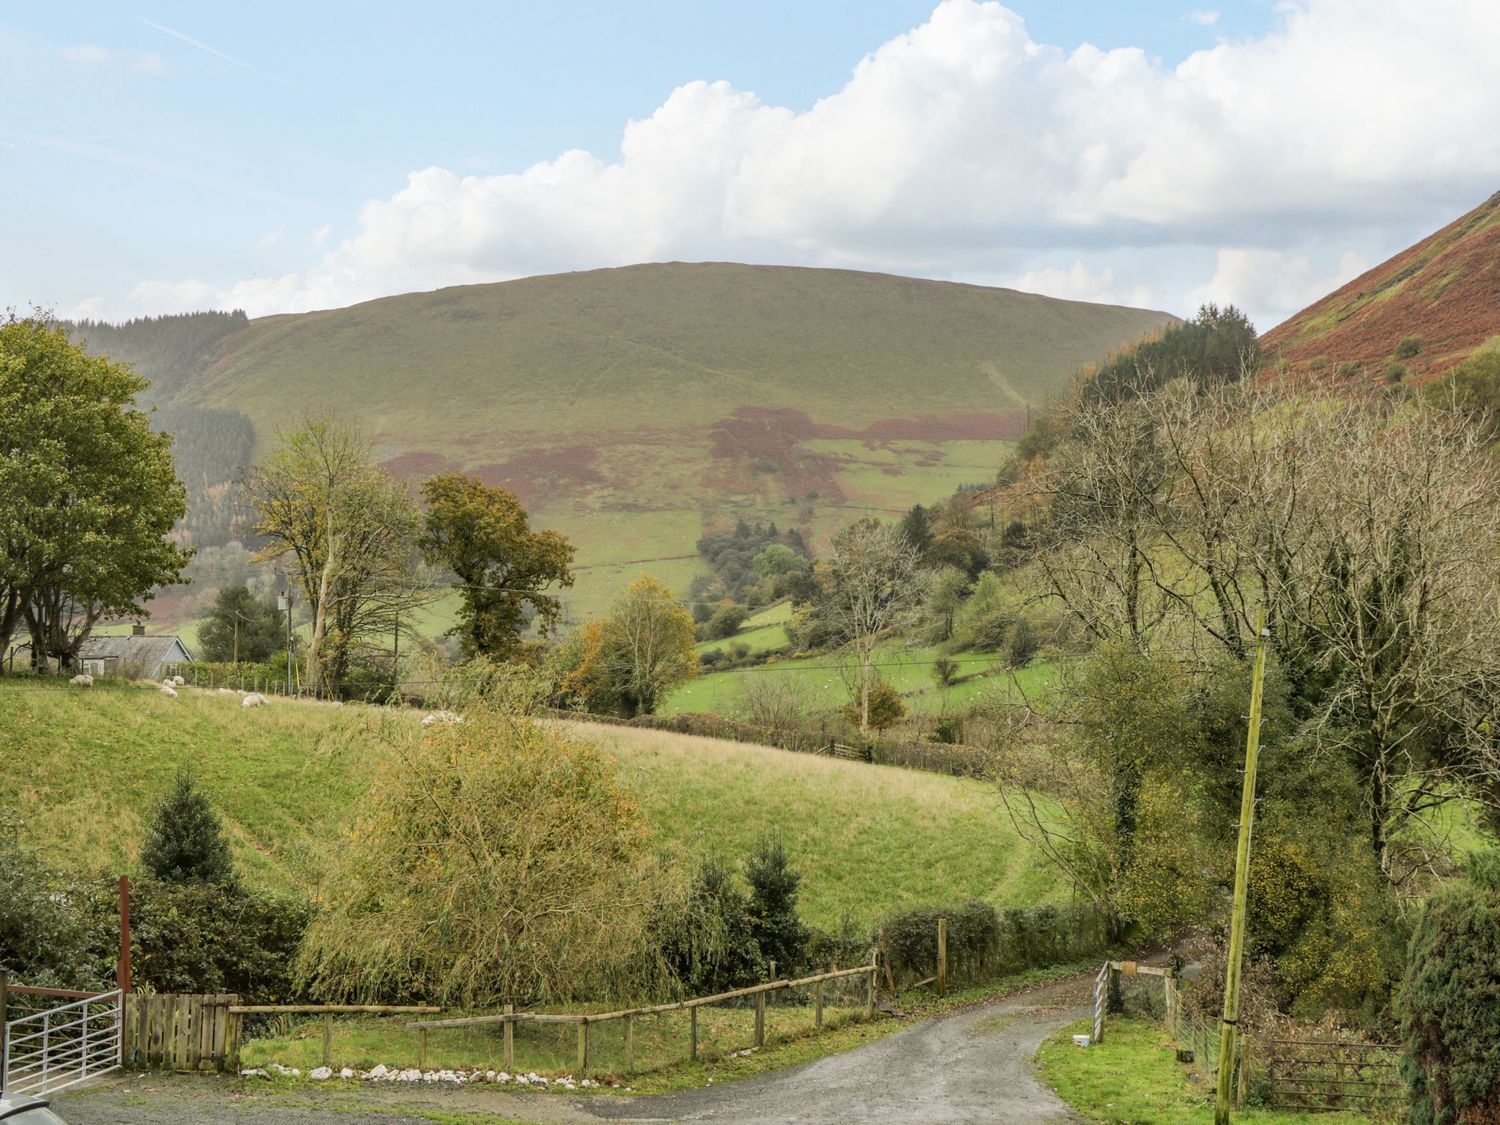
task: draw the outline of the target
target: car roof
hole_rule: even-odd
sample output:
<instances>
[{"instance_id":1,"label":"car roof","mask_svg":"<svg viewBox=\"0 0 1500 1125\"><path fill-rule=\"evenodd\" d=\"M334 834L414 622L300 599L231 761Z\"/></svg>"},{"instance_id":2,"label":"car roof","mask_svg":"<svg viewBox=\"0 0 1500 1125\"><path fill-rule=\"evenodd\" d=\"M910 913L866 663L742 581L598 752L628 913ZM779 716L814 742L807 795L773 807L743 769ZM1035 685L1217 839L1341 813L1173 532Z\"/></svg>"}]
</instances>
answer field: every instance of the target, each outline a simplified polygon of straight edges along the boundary
<instances>
[{"instance_id":1,"label":"car roof","mask_svg":"<svg viewBox=\"0 0 1500 1125\"><path fill-rule=\"evenodd\" d=\"M25 1095L17 1095L10 1097L0 1097L0 1120L27 1110L49 1106L49 1102Z\"/></svg>"}]
</instances>

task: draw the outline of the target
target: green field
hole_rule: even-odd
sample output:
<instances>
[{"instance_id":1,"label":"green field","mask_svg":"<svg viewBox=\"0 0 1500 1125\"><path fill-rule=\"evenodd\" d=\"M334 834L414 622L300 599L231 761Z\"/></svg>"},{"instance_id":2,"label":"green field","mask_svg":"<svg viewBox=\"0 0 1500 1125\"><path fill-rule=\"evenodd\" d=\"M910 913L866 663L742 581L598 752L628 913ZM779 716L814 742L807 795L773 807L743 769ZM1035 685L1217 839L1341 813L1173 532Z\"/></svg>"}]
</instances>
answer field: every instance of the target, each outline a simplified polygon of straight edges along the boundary
<instances>
[{"instance_id":1,"label":"green field","mask_svg":"<svg viewBox=\"0 0 1500 1125\"><path fill-rule=\"evenodd\" d=\"M1019 688L1029 693L1054 682L1056 666L1039 661L1017 671L1013 677L1003 654L963 652L950 657L958 664L959 680L944 689L936 686L930 667L941 651L933 646L911 646L895 641L878 648L875 661L881 675L901 692L908 711L927 713L960 710L990 700L1015 700ZM826 653L703 675L676 689L661 710L666 714L711 713L738 718L753 677L774 676L787 678L812 710L842 707L851 700L838 653Z\"/></svg>"},{"instance_id":2,"label":"green field","mask_svg":"<svg viewBox=\"0 0 1500 1125\"><path fill-rule=\"evenodd\" d=\"M783 649L790 643L785 625L791 618L791 602L783 601L749 616L737 634L727 639L700 642L696 647L699 653L724 650L734 645L745 645L752 654Z\"/></svg>"},{"instance_id":3,"label":"green field","mask_svg":"<svg viewBox=\"0 0 1500 1125\"><path fill-rule=\"evenodd\" d=\"M54 866L93 873L131 870L150 809L180 766L189 766L222 814L237 862L252 883L313 891L379 752L363 734L364 709L278 700L258 709L242 710L238 697L186 690L175 700L143 687L97 687L89 692L19 679L0 683L0 744L13 750L0 759L0 806L17 814L24 837ZM622 776L646 810L658 842L735 860L766 832L778 832L804 875L803 910L811 924L833 928L847 916L865 925L901 906L976 898L1004 905L1058 896L1061 887L1011 829L995 790L984 783L641 729L577 725L578 732L617 755Z\"/></svg>"}]
</instances>

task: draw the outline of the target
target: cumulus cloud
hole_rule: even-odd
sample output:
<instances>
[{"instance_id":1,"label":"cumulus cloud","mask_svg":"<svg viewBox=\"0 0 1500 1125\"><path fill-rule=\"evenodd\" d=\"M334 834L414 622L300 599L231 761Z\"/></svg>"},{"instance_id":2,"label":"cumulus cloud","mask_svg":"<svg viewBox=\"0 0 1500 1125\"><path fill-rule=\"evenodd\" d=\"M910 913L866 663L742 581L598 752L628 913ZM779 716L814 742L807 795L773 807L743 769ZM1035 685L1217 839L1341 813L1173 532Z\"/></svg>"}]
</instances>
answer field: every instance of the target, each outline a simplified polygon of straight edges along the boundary
<instances>
[{"instance_id":1,"label":"cumulus cloud","mask_svg":"<svg viewBox=\"0 0 1500 1125\"><path fill-rule=\"evenodd\" d=\"M1212 9L1196 9L1188 12L1184 17L1186 22L1193 25L1203 27L1211 27L1217 24L1220 18L1220 12Z\"/></svg>"},{"instance_id":2,"label":"cumulus cloud","mask_svg":"<svg viewBox=\"0 0 1500 1125\"><path fill-rule=\"evenodd\" d=\"M130 291L130 298L139 306L157 314L179 313L211 307L219 303L221 295L214 287L195 278L180 281L146 280L139 283Z\"/></svg>"},{"instance_id":3,"label":"cumulus cloud","mask_svg":"<svg viewBox=\"0 0 1500 1125\"><path fill-rule=\"evenodd\" d=\"M1161 299L1144 283L1117 283L1113 270L1107 267L1092 273L1080 259L1067 268L1047 267L1027 271L1007 283L1011 288L1064 299L1152 308Z\"/></svg>"},{"instance_id":4,"label":"cumulus cloud","mask_svg":"<svg viewBox=\"0 0 1500 1125\"><path fill-rule=\"evenodd\" d=\"M1210 301L1235 304L1242 308L1299 310L1348 282L1371 265L1354 252L1343 252L1334 271L1325 274L1318 271L1309 256L1268 249L1226 247L1217 252L1217 266L1212 280L1192 294L1194 305Z\"/></svg>"},{"instance_id":5,"label":"cumulus cloud","mask_svg":"<svg viewBox=\"0 0 1500 1125\"><path fill-rule=\"evenodd\" d=\"M1333 239L1396 221L1425 223L1479 201L1500 177L1500 77L1489 46L1500 39L1500 5L1456 0L1395 0L1375 14L1363 0L1309 0L1283 8L1276 28L1257 40L1222 41L1170 68L1136 48L1063 50L1033 41L1019 16L996 3L944 0L926 23L882 45L858 63L846 85L799 113L722 82L693 81L678 88L648 117L625 124L619 160L573 150L523 170L485 177L434 167L411 172L400 190L364 205L351 234L304 270L222 288L216 301L254 314L325 307L404 290L649 260L718 258L871 268L946 277L1015 276L1054 290L1132 299L1139 285L1170 293L1180 309L1199 291L1243 293L1268 303L1250 308L1263 319L1296 308L1281 304L1323 277L1342 275ZM1153 263L1213 260L1220 247L1214 280L1163 274L1120 286L1093 256L1138 251ZM1305 258L1306 281L1273 281L1275 268L1298 269ZM1074 268L1036 265L1061 253L1079 257Z\"/></svg>"}]
</instances>

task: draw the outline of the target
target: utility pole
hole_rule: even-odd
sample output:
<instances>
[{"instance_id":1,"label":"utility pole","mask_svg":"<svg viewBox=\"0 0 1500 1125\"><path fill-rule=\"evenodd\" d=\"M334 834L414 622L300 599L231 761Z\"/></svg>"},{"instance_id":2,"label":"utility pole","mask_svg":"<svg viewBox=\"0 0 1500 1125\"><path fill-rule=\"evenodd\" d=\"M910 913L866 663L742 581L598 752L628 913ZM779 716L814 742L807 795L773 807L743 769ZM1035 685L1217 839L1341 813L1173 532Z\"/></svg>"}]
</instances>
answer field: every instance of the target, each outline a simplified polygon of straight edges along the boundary
<instances>
[{"instance_id":1,"label":"utility pole","mask_svg":"<svg viewBox=\"0 0 1500 1125\"><path fill-rule=\"evenodd\" d=\"M1254 813L1267 633L1264 607L1258 613L1251 699L1240 816L1230 937L1225 980L1224 1002L1218 1063L1215 1125L1228 1125L1236 1055L1240 978L1246 922L1248 874Z\"/></svg>"}]
</instances>

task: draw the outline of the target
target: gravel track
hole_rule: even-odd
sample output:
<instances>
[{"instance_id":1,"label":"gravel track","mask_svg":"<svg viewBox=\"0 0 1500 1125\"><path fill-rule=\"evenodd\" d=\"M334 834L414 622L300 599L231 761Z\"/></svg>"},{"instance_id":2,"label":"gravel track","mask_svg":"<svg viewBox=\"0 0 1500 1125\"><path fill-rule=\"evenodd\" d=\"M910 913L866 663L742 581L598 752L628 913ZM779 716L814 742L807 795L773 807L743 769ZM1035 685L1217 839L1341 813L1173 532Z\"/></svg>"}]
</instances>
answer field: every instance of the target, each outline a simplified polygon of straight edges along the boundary
<instances>
[{"instance_id":1,"label":"gravel track","mask_svg":"<svg viewBox=\"0 0 1500 1125\"><path fill-rule=\"evenodd\" d=\"M405 1125L433 1121L437 1115L487 1117L542 1123L715 1121L747 1125L835 1125L873 1121L938 1125L1067 1122L1079 1120L1033 1073L1031 1061L1042 1039L1086 1010L1089 981L1076 978L975 1006L922 1023L862 1047L766 1075L704 1089L647 1097L531 1095L480 1088L404 1088L387 1085L254 1093L234 1089L228 1080L180 1077L130 1077L97 1088L58 1096L53 1103L72 1125L191 1125L220 1121L251 1125Z\"/></svg>"}]
</instances>

